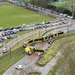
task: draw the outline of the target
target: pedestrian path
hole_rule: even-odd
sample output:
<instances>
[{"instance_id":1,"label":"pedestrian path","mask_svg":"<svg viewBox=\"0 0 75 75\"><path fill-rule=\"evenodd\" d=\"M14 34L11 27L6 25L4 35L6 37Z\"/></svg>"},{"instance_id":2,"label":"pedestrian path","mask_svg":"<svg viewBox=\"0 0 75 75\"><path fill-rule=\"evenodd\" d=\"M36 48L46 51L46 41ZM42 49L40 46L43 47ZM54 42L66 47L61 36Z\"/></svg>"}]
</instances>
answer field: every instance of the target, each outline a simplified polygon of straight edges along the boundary
<instances>
[{"instance_id":1,"label":"pedestrian path","mask_svg":"<svg viewBox=\"0 0 75 75\"><path fill-rule=\"evenodd\" d=\"M71 42L69 44L67 43L65 44L55 56L52 60L45 65L41 72L41 75L47 75L48 73L52 68L58 60L62 54L61 50L62 51L63 51L63 47L65 48L74 43L75 43L75 41Z\"/></svg>"}]
</instances>

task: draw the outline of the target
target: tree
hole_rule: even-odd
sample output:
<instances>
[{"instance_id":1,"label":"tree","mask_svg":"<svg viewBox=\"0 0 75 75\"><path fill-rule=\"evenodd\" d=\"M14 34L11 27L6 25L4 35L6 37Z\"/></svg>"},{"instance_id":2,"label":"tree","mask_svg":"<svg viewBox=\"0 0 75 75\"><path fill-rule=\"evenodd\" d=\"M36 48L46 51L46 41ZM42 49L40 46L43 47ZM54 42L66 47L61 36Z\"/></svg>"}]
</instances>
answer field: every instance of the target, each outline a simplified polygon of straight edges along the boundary
<instances>
[{"instance_id":1,"label":"tree","mask_svg":"<svg viewBox=\"0 0 75 75\"><path fill-rule=\"evenodd\" d=\"M56 10L58 12L64 12L64 8L60 6L61 7L56 7L55 11Z\"/></svg>"},{"instance_id":2,"label":"tree","mask_svg":"<svg viewBox=\"0 0 75 75\"><path fill-rule=\"evenodd\" d=\"M37 5L37 0L31 0L30 3L34 5Z\"/></svg>"},{"instance_id":3,"label":"tree","mask_svg":"<svg viewBox=\"0 0 75 75\"><path fill-rule=\"evenodd\" d=\"M75 0L63 0L64 4L64 7L72 12L72 16L74 16L75 12Z\"/></svg>"},{"instance_id":4,"label":"tree","mask_svg":"<svg viewBox=\"0 0 75 75\"><path fill-rule=\"evenodd\" d=\"M48 4L47 1L48 0L31 0L31 4L36 5L41 7L46 8Z\"/></svg>"},{"instance_id":5,"label":"tree","mask_svg":"<svg viewBox=\"0 0 75 75\"><path fill-rule=\"evenodd\" d=\"M27 8L29 1L30 0L22 0L22 2L24 2L26 8Z\"/></svg>"},{"instance_id":6,"label":"tree","mask_svg":"<svg viewBox=\"0 0 75 75\"><path fill-rule=\"evenodd\" d=\"M69 42L73 40L68 39L71 40L67 43L69 44L68 47L64 47L62 51L63 52L62 59L59 59L61 60L57 63L60 64L57 68L55 74L53 75L75 75L75 69L74 71L75 67L75 43L73 43Z\"/></svg>"},{"instance_id":7,"label":"tree","mask_svg":"<svg viewBox=\"0 0 75 75\"><path fill-rule=\"evenodd\" d=\"M46 8L48 4L46 0L38 0L38 5L41 7Z\"/></svg>"}]
</instances>

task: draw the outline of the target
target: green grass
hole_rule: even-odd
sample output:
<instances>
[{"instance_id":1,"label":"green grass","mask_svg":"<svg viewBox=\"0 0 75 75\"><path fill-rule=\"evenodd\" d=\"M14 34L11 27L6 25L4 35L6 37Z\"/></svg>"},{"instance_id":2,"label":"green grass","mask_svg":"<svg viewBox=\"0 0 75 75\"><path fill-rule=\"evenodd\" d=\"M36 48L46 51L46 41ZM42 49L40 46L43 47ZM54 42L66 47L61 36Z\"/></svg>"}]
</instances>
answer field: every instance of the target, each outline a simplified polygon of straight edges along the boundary
<instances>
[{"instance_id":1,"label":"green grass","mask_svg":"<svg viewBox=\"0 0 75 75\"><path fill-rule=\"evenodd\" d=\"M46 75L52 75L52 73L50 72Z\"/></svg>"},{"instance_id":2,"label":"green grass","mask_svg":"<svg viewBox=\"0 0 75 75\"><path fill-rule=\"evenodd\" d=\"M0 48L4 47L2 46L4 45L0 46Z\"/></svg>"},{"instance_id":3,"label":"green grass","mask_svg":"<svg viewBox=\"0 0 75 75\"><path fill-rule=\"evenodd\" d=\"M26 55L24 54L26 53L23 53L22 47L19 48L11 52L11 58L10 55L10 50L5 54L1 57L0 58L0 69L1 67L0 71L0 75L3 75L1 74L11 66L13 65L11 64L13 64L19 60Z\"/></svg>"},{"instance_id":4,"label":"green grass","mask_svg":"<svg viewBox=\"0 0 75 75\"><path fill-rule=\"evenodd\" d=\"M15 6L12 4L4 2L1 2L0 5L0 11L1 9L0 14L0 27L10 27L11 26L12 27L26 23L24 24L30 24L39 22L46 21L44 20L49 21L54 20L54 18L43 15L41 15L36 12L31 11L21 7L17 6Z\"/></svg>"},{"instance_id":5,"label":"green grass","mask_svg":"<svg viewBox=\"0 0 75 75\"><path fill-rule=\"evenodd\" d=\"M26 75L40 75L40 73L38 72L31 72Z\"/></svg>"},{"instance_id":6,"label":"green grass","mask_svg":"<svg viewBox=\"0 0 75 75\"><path fill-rule=\"evenodd\" d=\"M51 4L51 5L55 6L59 7L57 6L62 6L63 4L63 2L54 2L52 3Z\"/></svg>"},{"instance_id":7,"label":"green grass","mask_svg":"<svg viewBox=\"0 0 75 75\"><path fill-rule=\"evenodd\" d=\"M62 2L58 1L60 2L54 2L50 4L57 7L61 7L59 6L64 7L65 4L69 2L67 1L60 1Z\"/></svg>"},{"instance_id":8,"label":"green grass","mask_svg":"<svg viewBox=\"0 0 75 75\"><path fill-rule=\"evenodd\" d=\"M57 72L58 75L62 74L60 75L65 75L63 74L68 75L74 75L75 73L75 69L74 71L75 65L75 41L72 41L67 44L71 44L69 45L65 48L63 48L63 51L61 56L60 59L59 58L56 64L55 64L52 70L53 75L55 72L55 75L56 75ZM72 42L73 42L73 43L72 44Z\"/></svg>"},{"instance_id":9,"label":"green grass","mask_svg":"<svg viewBox=\"0 0 75 75\"><path fill-rule=\"evenodd\" d=\"M16 35L15 37L8 39L4 40L5 43L7 43L16 38L17 38Z\"/></svg>"}]
</instances>

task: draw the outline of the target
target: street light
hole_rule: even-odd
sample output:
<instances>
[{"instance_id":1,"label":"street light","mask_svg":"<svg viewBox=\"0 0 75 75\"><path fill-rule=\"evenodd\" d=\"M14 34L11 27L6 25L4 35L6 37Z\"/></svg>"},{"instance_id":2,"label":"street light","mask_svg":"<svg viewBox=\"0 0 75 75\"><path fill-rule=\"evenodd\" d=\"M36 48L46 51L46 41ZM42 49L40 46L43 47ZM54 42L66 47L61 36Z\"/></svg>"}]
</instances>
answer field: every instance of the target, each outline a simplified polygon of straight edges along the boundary
<instances>
[{"instance_id":1,"label":"street light","mask_svg":"<svg viewBox=\"0 0 75 75\"><path fill-rule=\"evenodd\" d=\"M40 36L40 29L39 31L39 38Z\"/></svg>"},{"instance_id":2,"label":"street light","mask_svg":"<svg viewBox=\"0 0 75 75\"><path fill-rule=\"evenodd\" d=\"M67 36L69 36L69 25L67 28Z\"/></svg>"},{"instance_id":3,"label":"street light","mask_svg":"<svg viewBox=\"0 0 75 75\"><path fill-rule=\"evenodd\" d=\"M10 48L10 60L11 58L11 46Z\"/></svg>"}]
</instances>

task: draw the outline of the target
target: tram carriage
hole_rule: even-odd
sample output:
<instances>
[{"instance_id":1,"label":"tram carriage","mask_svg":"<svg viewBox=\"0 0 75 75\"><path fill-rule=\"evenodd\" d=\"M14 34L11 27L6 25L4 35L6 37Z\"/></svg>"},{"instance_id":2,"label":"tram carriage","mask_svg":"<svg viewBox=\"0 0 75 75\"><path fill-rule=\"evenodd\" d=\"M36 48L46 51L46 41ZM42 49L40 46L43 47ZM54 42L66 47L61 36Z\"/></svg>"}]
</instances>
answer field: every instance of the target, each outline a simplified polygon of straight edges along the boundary
<instances>
[{"instance_id":1,"label":"tram carriage","mask_svg":"<svg viewBox=\"0 0 75 75\"><path fill-rule=\"evenodd\" d=\"M36 48L29 46L32 45L34 43L43 42L47 41L60 36L65 33L63 31L59 31L59 32L53 34L47 35L49 36L44 36L42 37L29 40L26 44L23 45L25 46L23 46L26 53L30 55L34 53L41 54L45 52L43 51L45 50Z\"/></svg>"}]
</instances>

